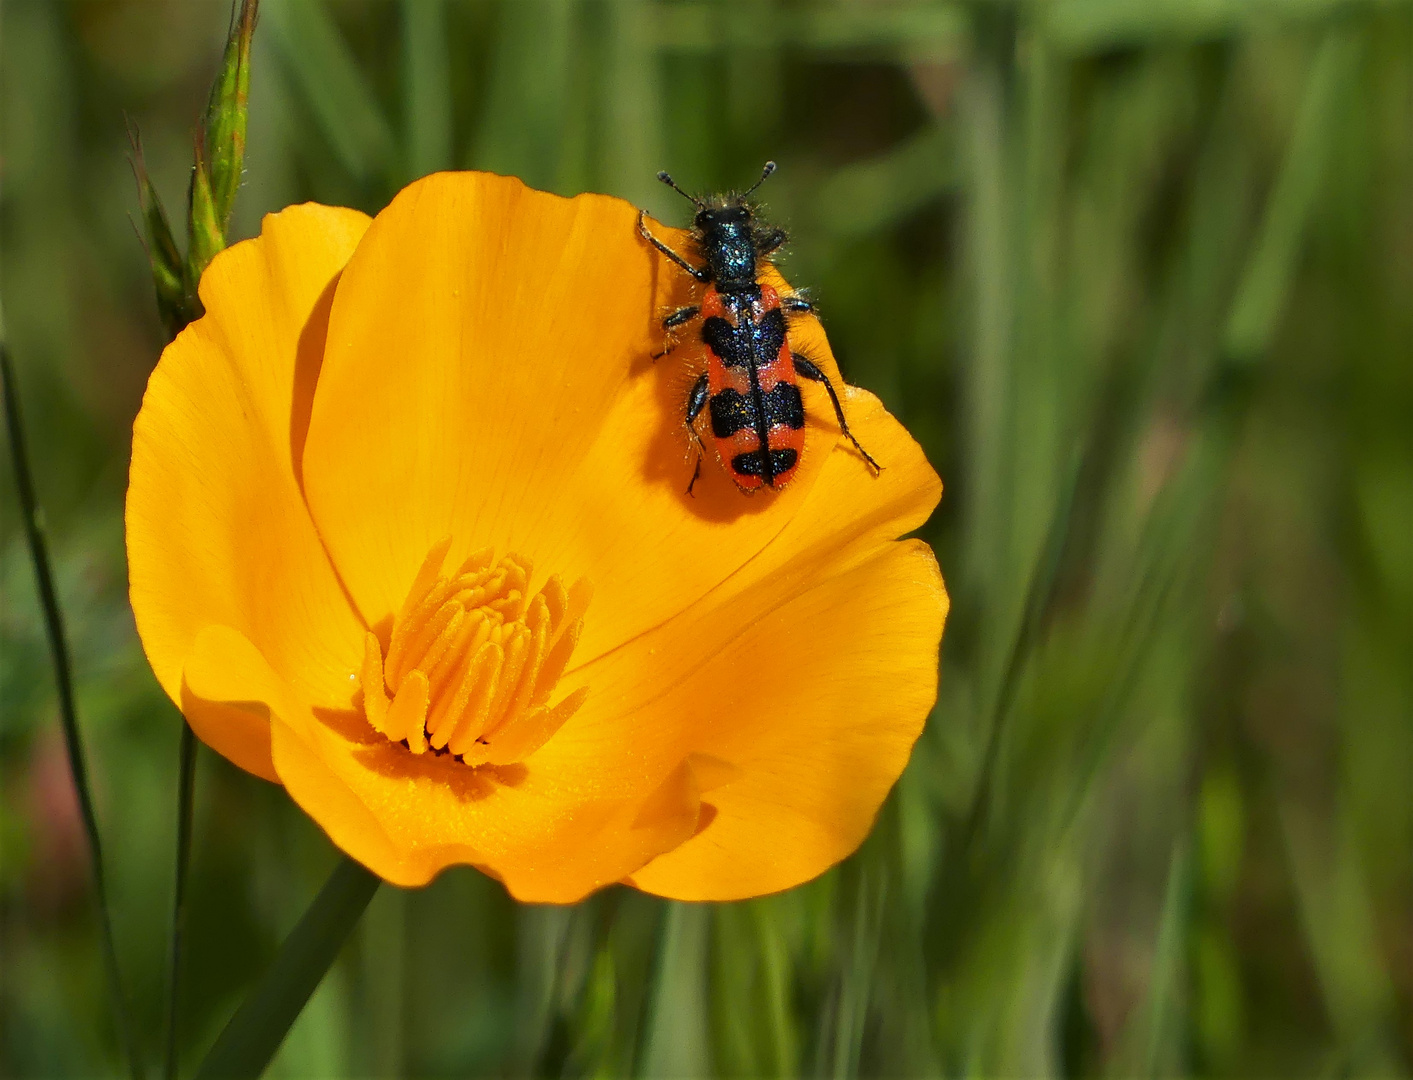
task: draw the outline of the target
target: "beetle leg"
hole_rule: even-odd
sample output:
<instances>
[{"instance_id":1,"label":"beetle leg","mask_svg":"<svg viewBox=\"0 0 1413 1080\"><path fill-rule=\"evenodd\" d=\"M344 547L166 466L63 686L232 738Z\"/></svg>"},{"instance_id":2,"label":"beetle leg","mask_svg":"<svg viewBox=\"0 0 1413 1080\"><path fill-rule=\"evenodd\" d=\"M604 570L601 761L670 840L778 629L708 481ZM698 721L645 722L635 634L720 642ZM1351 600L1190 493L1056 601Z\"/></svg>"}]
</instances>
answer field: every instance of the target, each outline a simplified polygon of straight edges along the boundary
<instances>
[{"instance_id":1,"label":"beetle leg","mask_svg":"<svg viewBox=\"0 0 1413 1080\"><path fill-rule=\"evenodd\" d=\"M707 271L694 267L683 258L652 235L645 222L645 213L640 210L638 215L637 224L640 235L650 243L659 251L700 282L706 282L710 280L710 276Z\"/></svg>"},{"instance_id":2,"label":"beetle leg","mask_svg":"<svg viewBox=\"0 0 1413 1080\"><path fill-rule=\"evenodd\" d=\"M694 422L705 407L709 397L708 375L704 373L698 377L689 393L686 414L686 423L695 436Z\"/></svg>"},{"instance_id":3,"label":"beetle leg","mask_svg":"<svg viewBox=\"0 0 1413 1080\"><path fill-rule=\"evenodd\" d=\"M688 305L671 313L662 320L662 326L666 331L684 325L697 317L700 313L700 307L696 305Z\"/></svg>"},{"instance_id":4,"label":"beetle leg","mask_svg":"<svg viewBox=\"0 0 1413 1080\"><path fill-rule=\"evenodd\" d=\"M699 448L692 478L686 490L688 495L692 495L694 486L700 476L702 459L705 453L705 447L694 423L705 407L709 398L708 376L704 373L697 378L689 393L686 414L686 424Z\"/></svg>"},{"instance_id":5,"label":"beetle leg","mask_svg":"<svg viewBox=\"0 0 1413 1080\"><path fill-rule=\"evenodd\" d=\"M766 233L757 235L755 239L758 254L763 256L768 255L783 246L787 239L787 233L782 229L776 228Z\"/></svg>"},{"instance_id":6,"label":"beetle leg","mask_svg":"<svg viewBox=\"0 0 1413 1080\"><path fill-rule=\"evenodd\" d=\"M840 400L831 381L825 373L811 361L799 354L792 353L792 358L797 374L810 380L822 383L827 391L842 433L853 445L875 472L881 471L881 467L863 448L848 426Z\"/></svg>"},{"instance_id":7,"label":"beetle leg","mask_svg":"<svg viewBox=\"0 0 1413 1080\"><path fill-rule=\"evenodd\" d=\"M791 313L811 313L815 311L815 306L801 294L781 297L781 308Z\"/></svg>"},{"instance_id":8,"label":"beetle leg","mask_svg":"<svg viewBox=\"0 0 1413 1080\"><path fill-rule=\"evenodd\" d=\"M699 306L689 305L671 313L663 319L661 324L665 331L670 331L686 324L697 317L700 313ZM676 347L676 341L669 341L660 352L652 354L651 358L655 361L671 353Z\"/></svg>"}]
</instances>

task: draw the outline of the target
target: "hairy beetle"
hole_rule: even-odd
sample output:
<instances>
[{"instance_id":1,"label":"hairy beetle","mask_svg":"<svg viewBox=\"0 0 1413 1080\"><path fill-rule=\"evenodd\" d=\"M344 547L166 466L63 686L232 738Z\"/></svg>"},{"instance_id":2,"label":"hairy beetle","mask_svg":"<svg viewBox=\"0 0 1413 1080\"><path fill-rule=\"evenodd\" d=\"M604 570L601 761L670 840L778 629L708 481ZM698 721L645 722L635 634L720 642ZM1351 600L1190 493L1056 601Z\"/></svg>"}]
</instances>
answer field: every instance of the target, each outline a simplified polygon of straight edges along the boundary
<instances>
[{"instance_id":1,"label":"hairy beetle","mask_svg":"<svg viewBox=\"0 0 1413 1080\"><path fill-rule=\"evenodd\" d=\"M816 363L791 349L787 339L787 314L813 312L811 302L797 294L783 296L760 279L761 269L786 240L786 233L759 220L746 200L777 168L773 161L766 164L759 180L744 193L703 199L684 192L665 171L657 177L696 206L691 236L703 266L696 266L652 235L640 210L637 229L649 243L706 288L699 302L674 311L661 321L668 332L700 319L700 339L706 347L708 368L694 383L687 397L686 422L702 450L706 450L695 423L705 410L718 454L737 486L745 492L783 488L794 476L804 448L805 416L798 378L824 384L842 432L875 472L880 468L851 433L836 388ZM699 454L688 493L700 475L701 458Z\"/></svg>"}]
</instances>

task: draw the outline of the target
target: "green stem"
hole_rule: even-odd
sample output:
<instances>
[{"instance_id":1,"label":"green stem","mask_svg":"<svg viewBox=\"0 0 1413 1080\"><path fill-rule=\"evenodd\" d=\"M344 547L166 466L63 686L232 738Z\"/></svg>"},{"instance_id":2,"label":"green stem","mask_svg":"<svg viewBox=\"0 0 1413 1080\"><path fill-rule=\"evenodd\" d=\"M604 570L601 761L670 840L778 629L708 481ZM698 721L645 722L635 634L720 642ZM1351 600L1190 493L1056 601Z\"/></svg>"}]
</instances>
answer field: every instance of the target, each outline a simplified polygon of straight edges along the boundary
<instances>
[{"instance_id":1,"label":"green stem","mask_svg":"<svg viewBox=\"0 0 1413 1080\"><path fill-rule=\"evenodd\" d=\"M284 943L272 964L226 1026L197 1071L197 1080L224 1078L244 1080L261 1075L355 926L379 886L381 879L345 855Z\"/></svg>"},{"instance_id":2,"label":"green stem","mask_svg":"<svg viewBox=\"0 0 1413 1080\"><path fill-rule=\"evenodd\" d=\"M166 1019L165 1080L176 1080L178 1073L178 1011L183 937L186 913L185 896L191 846L197 742L190 725L183 721L180 737L176 864L169 958L168 993Z\"/></svg>"},{"instance_id":3,"label":"green stem","mask_svg":"<svg viewBox=\"0 0 1413 1080\"><path fill-rule=\"evenodd\" d=\"M0 371L9 444L27 541L35 571L56 680L60 714L67 754L89 848L94 898L100 925L106 971L117 1030L133 1080L141 1080L142 1072L122 984L114 941L97 823L77 720L70 659L40 511L37 501L24 438L17 390L8 348L0 341Z\"/></svg>"}]
</instances>

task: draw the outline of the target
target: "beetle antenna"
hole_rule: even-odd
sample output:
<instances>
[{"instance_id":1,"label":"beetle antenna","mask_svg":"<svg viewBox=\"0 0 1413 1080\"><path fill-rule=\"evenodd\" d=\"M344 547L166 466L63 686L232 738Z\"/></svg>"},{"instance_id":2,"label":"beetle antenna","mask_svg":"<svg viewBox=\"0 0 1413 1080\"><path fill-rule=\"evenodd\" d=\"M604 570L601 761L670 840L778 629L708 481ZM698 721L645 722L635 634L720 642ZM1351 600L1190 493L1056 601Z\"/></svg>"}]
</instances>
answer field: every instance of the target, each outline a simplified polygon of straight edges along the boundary
<instances>
[{"instance_id":1,"label":"beetle antenna","mask_svg":"<svg viewBox=\"0 0 1413 1080\"><path fill-rule=\"evenodd\" d=\"M778 166L775 161L771 160L766 162L760 177L747 191L742 194L740 198L743 200L749 197L765 180L771 176Z\"/></svg>"},{"instance_id":2,"label":"beetle antenna","mask_svg":"<svg viewBox=\"0 0 1413 1080\"><path fill-rule=\"evenodd\" d=\"M700 199L686 192L678 186L668 172L664 171L657 172L657 179L668 186L701 209L704 205Z\"/></svg>"}]
</instances>

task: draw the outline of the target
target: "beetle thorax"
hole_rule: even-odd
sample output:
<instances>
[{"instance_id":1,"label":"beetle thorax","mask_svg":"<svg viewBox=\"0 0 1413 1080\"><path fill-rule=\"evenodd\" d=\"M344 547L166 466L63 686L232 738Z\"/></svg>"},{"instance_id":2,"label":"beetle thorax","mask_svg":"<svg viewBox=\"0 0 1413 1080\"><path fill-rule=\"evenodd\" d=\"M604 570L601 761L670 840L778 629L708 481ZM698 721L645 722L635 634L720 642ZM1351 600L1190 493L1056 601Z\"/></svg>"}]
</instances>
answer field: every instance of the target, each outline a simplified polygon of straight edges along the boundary
<instances>
[{"instance_id":1,"label":"beetle thorax","mask_svg":"<svg viewBox=\"0 0 1413 1080\"><path fill-rule=\"evenodd\" d=\"M755 286L756 279L756 251L749 210L740 206L731 206L716 210L707 210L697 216L697 224L701 234L700 243L702 255L708 265L712 279L719 291L732 292Z\"/></svg>"}]
</instances>

